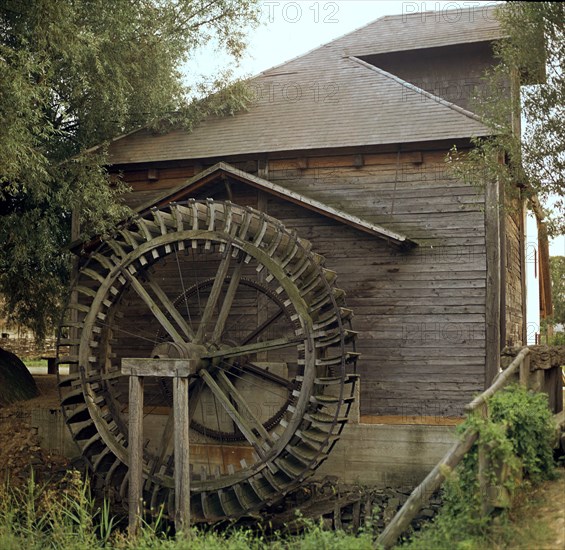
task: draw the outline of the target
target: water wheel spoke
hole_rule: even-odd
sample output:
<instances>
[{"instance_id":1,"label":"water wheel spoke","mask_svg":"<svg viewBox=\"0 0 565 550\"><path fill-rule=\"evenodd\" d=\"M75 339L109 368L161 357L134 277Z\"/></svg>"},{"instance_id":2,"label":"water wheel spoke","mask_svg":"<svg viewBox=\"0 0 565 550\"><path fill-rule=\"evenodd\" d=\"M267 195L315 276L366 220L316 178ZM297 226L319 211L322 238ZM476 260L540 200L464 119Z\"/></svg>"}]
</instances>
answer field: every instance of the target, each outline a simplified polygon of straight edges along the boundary
<instances>
[{"instance_id":1,"label":"water wheel spoke","mask_svg":"<svg viewBox=\"0 0 565 550\"><path fill-rule=\"evenodd\" d=\"M234 407L237 406L237 409L240 413L248 422L252 429L262 437L265 441L270 442L270 437L263 425L255 416L247 404L246 400L239 392L227 376L224 371L220 370L217 373L217 380L222 389L228 394Z\"/></svg>"},{"instance_id":2,"label":"water wheel spoke","mask_svg":"<svg viewBox=\"0 0 565 550\"><path fill-rule=\"evenodd\" d=\"M215 343L219 342L223 333L225 328L225 324L232 306L238 286L240 281L244 263L243 261L239 261L236 266L230 280L229 286L223 301L221 309L214 330L211 341Z\"/></svg>"},{"instance_id":3,"label":"water wheel spoke","mask_svg":"<svg viewBox=\"0 0 565 550\"><path fill-rule=\"evenodd\" d=\"M226 348L204 354L203 359L211 359L220 358L225 359L250 354L270 351L292 347L304 342L303 337L293 337L289 338L281 338L239 346Z\"/></svg>"},{"instance_id":4,"label":"water wheel spoke","mask_svg":"<svg viewBox=\"0 0 565 550\"><path fill-rule=\"evenodd\" d=\"M245 338L242 343L243 345L247 344L253 340L268 328L272 324L276 321L283 315L284 311L281 307L279 310L266 320L258 327Z\"/></svg>"},{"instance_id":5,"label":"water wheel spoke","mask_svg":"<svg viewBox=\"0 0 565 550\"><path fill-rule=\"evenodd\" d=\"M174 319L178 326L189 340L194 340L194 333L178 310L160 286L147 274L146 279L151 289L160 301L163 306L172 318Z\"/></svg>"},{"instance_id":6,"label":"water wheel spoke","mask_svg":"<svg viewBox=\"0 0 565 550\"><path fill-rule=\"evenodd\" d=\"M280 386L285 387L290 389L294 386L293 382L289 380L270 371L264 369L259 366L249 362L245 362L238 365L238 368L244 372L251 374L263 379L274 383Z\"/></svg>"},{"instance_id":7,"label":"water wheel spoke","mask_svg":"<svg viewBox=\"0 0 565 550\"><path fill-rule=\"evenodd\" d=\"M227 246L219 265L210 294L206 303L199 327L195 337L196 342L200 343L205 335L207 326L211 320L223 285L228 274L231 257L231 246Z\"/></svg>"},{"instance_id":8,"label":"water wheel spoke","mask_svg":"<svg viewBox=\"0 0 565 550\"><path fill-rule=\"evenodd\" d=\"M248 420L244 418L231 402L230 397L222 389L212 376L205 370L201 370L200 374L205 383L211 391L214 396L226 411L231 418L236 424L242 433L255 450L260 457L264 459L265 453L258 438L253 431L253 426Z\"/></svg>"},{"instance_id":9,"label":"water wheel spoke","mask_svg":"<svg viewBox=\"0 0 565 550\"><path fill-rule=\"evenodd\" d=\"M131 286L148 307L154 316L165 330L176 343L182 343L185 341L166 316L137 278L133 277L125 268L122 272L126 279L130 282Z\"/></svg>"}]
</instances>

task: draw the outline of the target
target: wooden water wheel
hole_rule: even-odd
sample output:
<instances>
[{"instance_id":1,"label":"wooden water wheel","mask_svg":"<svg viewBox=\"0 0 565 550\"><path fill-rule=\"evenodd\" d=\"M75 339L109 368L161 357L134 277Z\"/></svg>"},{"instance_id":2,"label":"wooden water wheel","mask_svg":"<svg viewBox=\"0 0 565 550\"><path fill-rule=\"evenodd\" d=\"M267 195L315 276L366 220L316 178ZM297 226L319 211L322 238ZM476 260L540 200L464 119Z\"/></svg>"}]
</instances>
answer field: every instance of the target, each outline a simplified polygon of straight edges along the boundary
<instances>
[{"instance_id":1,"label":"wooden water wheel","mask_svg":"<svg viewBox=\"0 0 565 550\"><path fill-rule=\"evenodd\" d=\"M227 202L191 201L155 209L119 228L113 235L101 239L96 249L84 258L60 332L58 362L69 365L71 374L60 379L62 405L69 427L100 487L126 500L128 479L128 401L127 378L121 375L121 359L133 357L199 358L189 383L191 467L191 506L193 521L214 521L249 514L276 502L314 472L339 438L353 401L354 377L350 376L357 356L352 347L355 335L348 327L351 311L344 307L344 292L334 286L336 275L323 267L323 258L310 250L310 244L284 228L281 223L263 213ZM144 430L144 502L151 511L164 505L166 514L173 515L174 493L172 444L174 425L172 416L170 379L156 378L145 385Z\"/></svg>"}]
</instances>

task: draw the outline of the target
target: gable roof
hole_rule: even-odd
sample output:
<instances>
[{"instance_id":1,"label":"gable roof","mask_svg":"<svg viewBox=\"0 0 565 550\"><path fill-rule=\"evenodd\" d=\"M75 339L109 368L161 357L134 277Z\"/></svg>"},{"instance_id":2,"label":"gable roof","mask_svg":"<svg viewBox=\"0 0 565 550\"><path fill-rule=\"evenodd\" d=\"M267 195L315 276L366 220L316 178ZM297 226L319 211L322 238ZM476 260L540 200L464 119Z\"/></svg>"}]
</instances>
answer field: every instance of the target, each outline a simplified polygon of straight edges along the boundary
<instances>
[{"instance_id":1,"label":"gable roof","mask_svg":"<svg viewBox=\"0 0 565 550\"><path fill-rule=\"evenodd\" d=\"M470 2L460 4L454 3L458 8L450 10L442 9L435 11L420 11L420 5L415 2L406 2L403 7L406 13L382 17L362 27L335 40L326 46L335 49L349 50L350 55L361 56L418 49L497 40L501 37L500 25L496 17L496 5L477 6ZM416 8L416 12L407 12L412 8Z\"/></svg>"},{"instance_id":2,"label":"gable roof","mask_svg":"<svg viewBox=\"0 0 565 550\"><path fill-rule=\"evenodd\" d=\"M265 152L301 150L456 139L488 135L491 131L478 117L381 70L372 70L357 58L364 55L494 39L499 37L500 32L491 10L476 17L462 16L457 22L453 18L453 12L421 13L405 16L383 17L362 28L299 57L262 73L249 82L256 98L248 111L238 113L231 117L209 117L190 133L180 129L159 135L143 129L116 140L110 146L110 163L117 164L202 158Z\"/></svg>"},{"instance_id":3,"label":"gable roof","mask_svg":"<svg viewBox=\"0 0 565 550\"><path fill-rule=\"evenodd\" d=\"M405 236L342 211L273 183L269 181L236 168L224 162L220 162L197 174L180 185L161 194L135 209L138 214L144 213L152 208L161 206L191 197L193 193L216 181L226 177L230 179L249 185L274 196L281 198L324 216L389 242L399 247L405 248L416 247L416 243Z\"/></svg>"}]
</instances>

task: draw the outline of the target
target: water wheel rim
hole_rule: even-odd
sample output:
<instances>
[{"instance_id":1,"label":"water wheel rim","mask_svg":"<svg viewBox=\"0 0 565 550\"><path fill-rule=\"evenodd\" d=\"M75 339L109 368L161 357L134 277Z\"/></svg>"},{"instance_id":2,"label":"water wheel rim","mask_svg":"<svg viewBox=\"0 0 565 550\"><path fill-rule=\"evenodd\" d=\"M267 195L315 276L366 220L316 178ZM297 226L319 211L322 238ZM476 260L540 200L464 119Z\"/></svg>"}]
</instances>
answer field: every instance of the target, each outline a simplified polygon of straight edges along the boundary
<instances>
[{"instance_id":1,"label":"water wheel rim","mask_svg":"<svg viewBox=\"0 0 565 550\"><path fill-rule=\"evenodd\" d=\"M264 265L282 287L286 293L294 297L293 304L301 324L304 353L304 369L298 399L291 418L290 428L285 430L268 457L250 468L239 473L216 480L193 484L193 492L204 494L208 491L216 491L216 499L222 500L222 490L231 490L239 503L238 510L245 511L254 508L237 491L246 480L252 486L262 470L274 490L271 498L265 500L261 505L283 494L313 472L319 456L324 457L335 440L328 446L330 436L339 435L344 423L334 423L328 431L326 440L319 444L318 451L309 463L303 459L298 470L293 473L295 479L280 486L272 480L271 466L276 470L275 459L288 452L291 439L296 437L309 405L316 373L316 340L313 323L309 309L313 307L296 290L295 282L289 278L280 259L272 259L267 249L257 248L257 241L245 240L227 231L193 229L168 230L159 235L149 235L146 242L137 241L132 249L116 262L115 256L108 267L108 273L103 278L83 320L78 357L85 403L101 439L108 447L117 460L127 465L128 458L124 442L123 426L116 429L114 422L108 422L98 405L100 396L89 372L93 359L91 343L98 317L104 309L103 305L117 288L117 294L127 281L124 276L127 272L136 274L135 262L150 255L154 250L164 250L180 242L188 243L197 242L201 244L213 241L221 245L235 247ZM231 205L223 205L225 215L227 211L239 210L241 218L256 215L264 219L263 215L252 210ZM292 234L277 225L277 231L285 231L285 238L293 243L308 260L308 253ZM327 300L335 310L339 306L320 270L320 276L327 288ZM160 490L169 486L168 480L153 475L153 483ZM136 232L142 233L144 221L137 222ZM341 404L345 395L342 386L339 399ZM337 324L342 331L341 317L337 314ZM209 519L214 515L204 511L203 515ZM227 516L227 509L227 505L222 507ZM133 235L129 236L135 241L138 237ZM344 346L342 337L341 348L343 353ZM207 202L203 208L211 208ZM345 354L340 366L344 366ZM107 246L104 242L99 249ZM122 473L122 486L125 481Z\"/></svg>"}]
</instances>

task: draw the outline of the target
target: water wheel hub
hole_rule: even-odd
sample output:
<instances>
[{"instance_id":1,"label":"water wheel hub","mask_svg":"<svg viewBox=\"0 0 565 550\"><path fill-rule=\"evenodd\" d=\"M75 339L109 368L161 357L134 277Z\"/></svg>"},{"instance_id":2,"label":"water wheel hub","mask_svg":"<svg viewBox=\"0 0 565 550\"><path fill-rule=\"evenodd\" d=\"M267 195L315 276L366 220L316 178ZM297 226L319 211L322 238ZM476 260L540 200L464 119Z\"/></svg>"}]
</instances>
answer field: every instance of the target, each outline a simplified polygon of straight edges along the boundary
<instances>
[{"instance_id":1,"label":"water wheel hub","mask_svg":"<svg viewBox=\"0 0 565 550\"><path fill-rule=\"evenodd\" d=\"M211 366L211 361L203 358L208 351L206 346L188 342L179 343L173 342L163 342L154 347L150 357L157 359L184 359L191 360L191 374L195 374L202 369Z\"/></svg>"}]
</instances>

